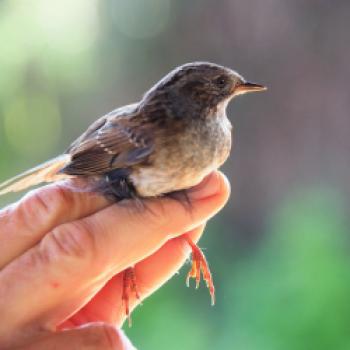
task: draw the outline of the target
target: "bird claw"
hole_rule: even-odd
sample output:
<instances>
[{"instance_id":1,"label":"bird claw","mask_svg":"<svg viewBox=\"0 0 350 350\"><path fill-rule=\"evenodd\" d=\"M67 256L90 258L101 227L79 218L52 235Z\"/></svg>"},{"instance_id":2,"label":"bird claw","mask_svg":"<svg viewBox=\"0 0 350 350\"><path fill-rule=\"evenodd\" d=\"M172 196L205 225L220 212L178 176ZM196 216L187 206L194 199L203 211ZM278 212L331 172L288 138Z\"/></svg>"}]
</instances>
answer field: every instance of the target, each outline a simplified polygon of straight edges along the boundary
<instances>
[{"instance_id":1,"label":"bird claw","mask_svg":"<svg viewBox=\"0 0 350 350\"><path fill-rule=\"evenodd\" d=\"M132 319L131 319L129 303L131 293L139 300L141 299L140 294L137 287L134 268L132 267L131 267L124 270L123 275L123 280L122 301L125 308L125 315L127 318L129 327L133 326L132 325Z\"/></svg>"},{"instance_id":2,"label":"bird claw","mask_svg":"<svg viewBox=\"0 0 350 350\"><path fill-rule=\"evenodd\" d=\"M191 277L194 278L196 283L195 287L198 288L200 283L201 277L202 276L204 281L205 281L210 293L211 299L211 305L215 305L215 289L212 276L206 259L203 253L199 247L186 235L186 239L192 250L192 266L190 270L187 275L186 282L187 287L189 287Z\"/></svg>"}]
</instances>

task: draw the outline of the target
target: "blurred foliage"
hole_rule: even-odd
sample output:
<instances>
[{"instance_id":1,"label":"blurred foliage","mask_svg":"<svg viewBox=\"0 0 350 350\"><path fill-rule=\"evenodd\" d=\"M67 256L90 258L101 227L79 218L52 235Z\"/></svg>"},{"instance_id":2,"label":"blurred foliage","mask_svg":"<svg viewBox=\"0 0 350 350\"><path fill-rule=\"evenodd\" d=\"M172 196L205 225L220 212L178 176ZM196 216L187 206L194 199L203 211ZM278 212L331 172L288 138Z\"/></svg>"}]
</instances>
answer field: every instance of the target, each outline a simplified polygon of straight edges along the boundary
<instances>
[{"instance_id":1,"label":"blurred foliage","mask_svg":"<svg viewBox=\"0 0 350 350\"><path fill-rule=\"evenodd\" d=\"M349 301L350 285L350 257L348 253L349 243L345 227L346 219L339 205L340 199L338 195L321 190L300 194L300 195L283 203L271 218L269 234L254 251L247 254L235 252L235 256L220 257L221 262L213 261L212 266L216 274L216 282L218 289L218 303L212 310L202 297L195 299L192 292L179 293L179 278L175 278L166 286L135 312L135 327L128 331L137 344L147 349L166 348L170 350L179 348L194 349L223 349L232 348L252 350L271 349L350 349L350 338L348 334L348 327L350 320L350 305ZM211 226L211 234L221 233ZM169 303L169 294L174 296Z\"/></svg>"},{"instance_id":2,"label":"blurred foliage","mask_svg":"<svg viewBox=\"0 0 350 350\"><path fill-rule=\"evenodd\" d=\"M97 117L117 106L137 100L144 90L177 64L197 60L208 60L231 66L248 78L269 85L267 94L236 99L229 110L235 125L234 153L224 169L232 183L232 197L228 205L209 225L201 243L210 261L217 287L217 306L210 308L208 294L204 287L197 291L184 288L184 274L175 277L134 312L134 327L126 330L141 349L267 349L350 349L350 302L350 268L348 223L350 160L350 132L348 78L350 50L348 44L350 3L344 0L334 3L327 0L302 2L271 0L267 1L155 0L86 1L82 0L1 0L0 9L0 178L4 179L60 153ZM5 205L19 196L0 197L0 205Z\"/></svg>"}]
</instances>

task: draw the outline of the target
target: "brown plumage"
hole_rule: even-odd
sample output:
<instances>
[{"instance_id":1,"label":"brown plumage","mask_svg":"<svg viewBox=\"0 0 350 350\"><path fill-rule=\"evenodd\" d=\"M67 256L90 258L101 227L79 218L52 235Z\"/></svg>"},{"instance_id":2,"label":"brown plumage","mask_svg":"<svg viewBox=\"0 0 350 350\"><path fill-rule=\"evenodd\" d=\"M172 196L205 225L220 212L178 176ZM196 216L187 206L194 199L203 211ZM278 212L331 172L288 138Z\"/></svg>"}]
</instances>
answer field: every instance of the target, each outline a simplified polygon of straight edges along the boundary
<instances>
[{"instance_id":1,"label":"brown plumage","mask_svg":"<svg viewBox=\"0 0 350 350\"><path fill-rule=\"evenodd\" d=\"M207 62L196 62L181 66L172 71L148 91L139 102L116 109L93 123L67 150L64 154L46 163L0 185L0 194L16 191L44 182L50 182L71 177L77 177L89 179L89 190L102 192L107 195L112 195L118 200L137 197L152 197L184 190L197 184L208 174L222 165L229 155L231 144L231 125L226 115L226 106L234 96L248 92L265 90L263 86L246 82L239 74L227 68ZM204 273L213 298L214 289L209 271L203 255L195 245L191 244L193 252ZM191 270L190 276L198 278L199 271Z\"/></svg>"}]
</instances>

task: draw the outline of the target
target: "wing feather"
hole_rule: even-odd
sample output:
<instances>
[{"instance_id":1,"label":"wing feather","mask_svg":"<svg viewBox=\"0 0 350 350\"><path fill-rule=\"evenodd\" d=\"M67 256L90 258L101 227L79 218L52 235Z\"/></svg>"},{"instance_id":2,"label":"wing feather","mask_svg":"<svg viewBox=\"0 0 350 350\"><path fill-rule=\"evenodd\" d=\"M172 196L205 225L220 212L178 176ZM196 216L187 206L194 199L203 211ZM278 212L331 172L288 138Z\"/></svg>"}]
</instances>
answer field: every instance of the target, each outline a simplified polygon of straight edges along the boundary
<instances>
[{"instance_id":1,"label":"wing feather","mask_svg":"<svg viewBox=\"0 0 350 350\"><path fill-rule=\"evenodd\" d=\"M62 171L62 173L73 175L94 175L103 174L112 170L129 166L146 160L153 148L153 144L149 125L140 123L141 114L135 113L123 114L123 110L119 109L119 113L107 115L104 119L91 126L69 149L71 156L71 161Z\"/></svg>"}]
</instances>

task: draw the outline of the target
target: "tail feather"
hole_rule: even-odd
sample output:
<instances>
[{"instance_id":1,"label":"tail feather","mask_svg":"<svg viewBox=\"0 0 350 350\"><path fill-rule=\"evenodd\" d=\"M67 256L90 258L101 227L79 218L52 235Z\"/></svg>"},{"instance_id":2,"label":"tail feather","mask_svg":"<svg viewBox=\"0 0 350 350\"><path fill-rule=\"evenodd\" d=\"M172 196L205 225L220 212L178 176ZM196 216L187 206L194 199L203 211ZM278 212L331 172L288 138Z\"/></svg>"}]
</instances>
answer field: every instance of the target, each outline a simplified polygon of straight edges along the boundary
<instances>
[{"instance_id":1,"label":"tail feather","mask_svg":"<svg viewBox=\"0 0 350 350\"><path fill-rule=\"evenodd\" d=\"M67 153L58 157L48 161L36 167L31 169L8 180L0 184L0 195L2 195L11 192L17 192L44 182L51 182L70 177L69 175L62 174L58 174L59 170L69 163L70 157Z\"/></svg>"}]
</instances>

